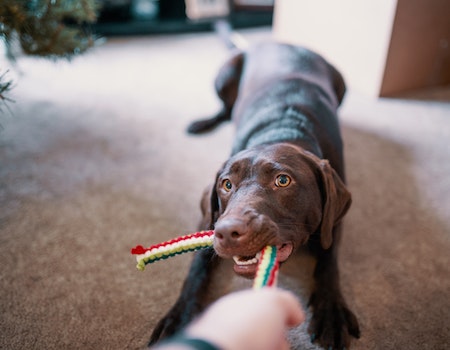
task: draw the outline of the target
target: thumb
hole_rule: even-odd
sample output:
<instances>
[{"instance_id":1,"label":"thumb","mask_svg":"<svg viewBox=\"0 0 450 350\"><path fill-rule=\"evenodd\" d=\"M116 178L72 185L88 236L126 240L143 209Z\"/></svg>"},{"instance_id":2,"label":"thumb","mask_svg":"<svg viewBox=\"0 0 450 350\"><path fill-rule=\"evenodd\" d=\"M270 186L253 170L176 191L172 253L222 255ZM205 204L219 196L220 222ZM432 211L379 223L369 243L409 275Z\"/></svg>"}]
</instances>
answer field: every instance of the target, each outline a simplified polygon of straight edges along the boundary
<instances>
[{"instance_id":1,"label":"thumb","mask_svg":"<svg viewBox=\"0 0 450 350\"><path fill-rule=\"evenodd\" d=\"M279 301L282 308L284 309L286 317L285 322L286 326L290 327L294 327L300 325L305 319L305 315L301 306L299 302L296 298L291 292L285 291L280 291L279 296Z\"/></svg>"}]
</instances>

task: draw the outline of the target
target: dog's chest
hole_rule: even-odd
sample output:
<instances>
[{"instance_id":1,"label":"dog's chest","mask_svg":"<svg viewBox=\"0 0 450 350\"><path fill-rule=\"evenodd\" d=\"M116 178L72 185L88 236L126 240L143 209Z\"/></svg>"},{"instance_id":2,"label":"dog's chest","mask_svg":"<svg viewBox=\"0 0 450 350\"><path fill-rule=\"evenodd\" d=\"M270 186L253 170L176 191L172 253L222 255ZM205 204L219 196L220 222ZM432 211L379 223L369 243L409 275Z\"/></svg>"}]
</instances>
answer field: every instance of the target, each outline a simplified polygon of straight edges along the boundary
<instances>
[{"instance_id":1,"label":"dog's chest","mask_svg":"<svg viewBox=\"0 0 450 350\"><path fill-rule=\"evenodd\" d=\"M313 273L316 262L315 258L305 251L301 249L290 257L280 268L278 278L277 287L291 291L297 296L305 311L307 317L307 321L298 327L294 328L289 331L288 338L291 345L291 350L320 350L321 348L311 343L307 329L311 313L307 306L314 284ZM207 305L222 296L237 291L252 288L253 280L241 277L235 274L233 270L233 261L229 259L227 260L222 260L211 278L211 283L209 287L207 298L204 302Z\"/></svg>"},{"instance_id":2,"label":"dog's chest","mask_svg":"<svg viewBox=\"0 0 450 350\"><path fill-rule=\"evenodd\" d=\"M300 249L289 258L286 262L281 265L278 276L277 286L293 291L300 298L303 303L307 303L309 297L313 288L314 281L313 278L313 273L316 262L315 258L305 250ZM226 294L236 291L251 288L253 284L253 280L244 278L236 274L233 269L233 261L230 259L222 259L218 267L211 278L211 282L208 294L208 303Z\"/></svg>"}]
</instances>

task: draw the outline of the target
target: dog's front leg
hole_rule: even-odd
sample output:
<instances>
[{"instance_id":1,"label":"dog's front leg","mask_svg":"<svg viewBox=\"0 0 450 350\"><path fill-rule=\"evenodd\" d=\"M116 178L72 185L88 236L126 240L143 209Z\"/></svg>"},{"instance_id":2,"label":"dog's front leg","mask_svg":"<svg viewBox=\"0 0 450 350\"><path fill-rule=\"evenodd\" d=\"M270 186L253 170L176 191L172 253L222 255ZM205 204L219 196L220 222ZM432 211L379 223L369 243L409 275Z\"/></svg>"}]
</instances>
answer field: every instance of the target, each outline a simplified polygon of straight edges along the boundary
<instances>
[{"instance_id":1,"label":"dog's front leg","mask_svg":"<svg viewBox=\"0 0 450 350\"><path fill-rule=\"evenodd\" d=\"M337 240L329 249L325 250L320 247L315 247L315 253L317 257L317 264L314 273L316 287L311 297L309 304L313 308L313 313L310 325L308 330L311 335L311 340L318 343L325 349L349 349L351 337L359 338L360 334L358 322L352 311L348 308L340 290L339 275L337 260ZM334 229L340 232L340 225Z\"/></svg>"},{"instance_id":2,"label":"dog's front leg","mask_svg":"<svg viewBox=\"0 0 450 350\"><path fill-rule=\"evenodd\" d=\"M158 341L174 334L185 326L197 315L202 311L205 306L203 302L206 298L209 283L214 269L218 266L219 258L215 253L212 247L199 251L195 255L187 277L184 282L182 289L177 301L163 318L157 324L152 334L149 342L149 346L154 344Z\"/></svg>"}]
</instances>

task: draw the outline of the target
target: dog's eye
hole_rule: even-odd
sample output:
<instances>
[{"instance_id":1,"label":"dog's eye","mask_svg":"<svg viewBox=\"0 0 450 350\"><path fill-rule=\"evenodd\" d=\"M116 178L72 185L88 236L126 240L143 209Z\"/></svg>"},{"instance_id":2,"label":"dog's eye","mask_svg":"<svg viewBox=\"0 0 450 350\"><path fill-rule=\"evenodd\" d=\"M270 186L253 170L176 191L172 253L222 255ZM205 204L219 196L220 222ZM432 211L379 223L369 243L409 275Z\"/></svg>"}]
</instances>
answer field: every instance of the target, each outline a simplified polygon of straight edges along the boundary
<instances>
[{"instance_id":1,"label":"dog's eye","mask_svg":"<svg viewBox=\"0 0 450 350\"><path fill-rule=\"evenodd\" d=\"M222 188L227 192L231 191L232 187L232 184L230 180L228 179L226 179L222 181Z\"/></svg>"},{"instance_id":2,"label":"dog's eye","mask_svg":"<svg viewBox=\"0 0 450 350\"><path fill-rule=\"evenodd\" d=\"M280 175L278 175L275 181L275 185L278 187L287 187L291 183L291 179L288 175L282 174Z\"/></svg>"}]
</instances>

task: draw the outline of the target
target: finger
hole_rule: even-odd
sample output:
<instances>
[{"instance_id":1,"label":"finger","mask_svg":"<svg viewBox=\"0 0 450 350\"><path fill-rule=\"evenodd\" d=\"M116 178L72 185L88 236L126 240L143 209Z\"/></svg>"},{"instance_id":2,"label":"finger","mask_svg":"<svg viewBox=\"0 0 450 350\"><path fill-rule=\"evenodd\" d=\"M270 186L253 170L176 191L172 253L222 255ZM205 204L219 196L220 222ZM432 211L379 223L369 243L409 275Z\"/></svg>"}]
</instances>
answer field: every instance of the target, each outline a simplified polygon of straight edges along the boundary
<instances>
[{"instance_id":1,"label":"finger","mask_svg":"<svg viewBox=\"0 0 450 350\"><path fill-rule=\"evenodd\" d=\"M305 315L301 306L299 302L295 296L291 292L285 291L280 291L279 296L279 301L283 308L285 312L286 317L285 322L286 326L290 327L294 327L300 325L305 319Z\"/></svg>"},{"instance_id":2,"label":"finger","mask_svg":"<svg viewBox=\"0 0 450 350\"><path fill-rule=\"evenodd\" d=\"M283 350L290 350L290 345L286 339L287 338L283 338L283 339L280 346L279 345L278 349Z\"/></svg>"}]
</instances>

